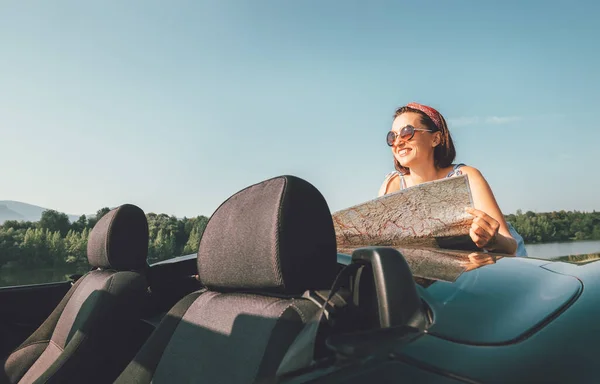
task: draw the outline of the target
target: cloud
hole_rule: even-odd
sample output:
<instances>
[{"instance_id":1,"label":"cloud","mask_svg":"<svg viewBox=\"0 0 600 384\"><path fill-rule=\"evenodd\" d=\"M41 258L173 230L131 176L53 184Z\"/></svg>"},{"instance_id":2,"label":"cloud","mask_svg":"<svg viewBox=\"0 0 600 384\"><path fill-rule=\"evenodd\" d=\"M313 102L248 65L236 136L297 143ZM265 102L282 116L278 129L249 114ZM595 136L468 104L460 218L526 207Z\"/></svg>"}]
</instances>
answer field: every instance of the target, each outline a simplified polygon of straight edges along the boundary
<instances>
[{"instance_id":1,"label":"cloud","mask_svg":"<svg viewBox=\"0 0 600 384\"><path fill-rule=\"evenodd\" d=\"M485 122L489 124L506 124L522 120L523 119L519 116L507 116L503 117L495 116L490 116L485 118Z\"/></svg>"},{"instance_id":2,"label":"cloud","mask_svg":"<svg viewBox=\"0 0 600 384\"><path fill-rule=\"evenodd\" d=\"M452 118L448 119L449 127L456 127L476 125L499 125L512 123L517 122L523 120L523 117L519 116L488 116L486 117L473 116L469 117L464 117Z\"/></svg>"},{"instance_id":3,"label":"cloud","mask_svg":"<svg viewBox=\"0 0 600 384\"><path fill-rule=\"evenodd\" d=\"M479 117L460 117L458 118L452 118L448 120L450 126L460 127L461 126L467 126L471 125L478 124L480 121Z\"/></svg>"}]
</instances>

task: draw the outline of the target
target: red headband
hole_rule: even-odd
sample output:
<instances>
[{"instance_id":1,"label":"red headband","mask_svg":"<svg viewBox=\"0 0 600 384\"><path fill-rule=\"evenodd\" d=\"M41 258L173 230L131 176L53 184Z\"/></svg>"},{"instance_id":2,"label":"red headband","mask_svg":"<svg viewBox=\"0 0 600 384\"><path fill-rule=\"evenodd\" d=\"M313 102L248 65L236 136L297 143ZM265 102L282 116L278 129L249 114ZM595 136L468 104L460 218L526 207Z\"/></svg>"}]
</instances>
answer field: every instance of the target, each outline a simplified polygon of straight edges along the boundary
<instances>
[{"instance_id":1,"label":"red headband","mask_svg":"<svg viewBox=\"0 0 600 384\"><path fill-rule=\"evenodd\" d=\"M406 105L406 106L420 111L426 114L434 123L437 127L440 131L442 126L441 121L441 115L438 111L431 107L416 103L412 102Z\"/></svg>"}]
</instances>

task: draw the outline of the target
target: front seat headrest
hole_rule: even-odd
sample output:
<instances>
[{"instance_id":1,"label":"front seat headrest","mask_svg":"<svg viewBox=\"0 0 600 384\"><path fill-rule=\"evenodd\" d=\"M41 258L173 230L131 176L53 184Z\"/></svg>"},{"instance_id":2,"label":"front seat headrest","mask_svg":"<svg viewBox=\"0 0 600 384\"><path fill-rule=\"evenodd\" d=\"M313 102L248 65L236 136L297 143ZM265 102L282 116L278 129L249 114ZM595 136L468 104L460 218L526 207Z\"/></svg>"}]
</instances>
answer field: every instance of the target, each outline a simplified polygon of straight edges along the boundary
<instances>
[{"instance_id":1,"label":"front seat headrest","mask_svg":"<svg viewBox=\"0 0 600 384\"><path fill-rule=\"evenodd\" d=\"M248 187L233 195L216 210L208 222L199 245L198 258L199 279L210 290L252 290L288 294L301 293L309 289L329 289L335 277L337 258L336 242L332 217L324 197L313 185L302 179L292 176L280 176Z\"/></svg>"},{"instance_id":2,"label":"front seat headrest","mask_svg":"<svg viewBox=\"0 0 600 384\"><path fill-rule=\"evenodd\" d=\"M88 260L91 266L105 269L124 270L141 270L147 267L147 262L149 234L147 218L143 210L133 204L125 204L108 212L95 225L89 236L87 248Z\"/></svg>"}]
</instances>

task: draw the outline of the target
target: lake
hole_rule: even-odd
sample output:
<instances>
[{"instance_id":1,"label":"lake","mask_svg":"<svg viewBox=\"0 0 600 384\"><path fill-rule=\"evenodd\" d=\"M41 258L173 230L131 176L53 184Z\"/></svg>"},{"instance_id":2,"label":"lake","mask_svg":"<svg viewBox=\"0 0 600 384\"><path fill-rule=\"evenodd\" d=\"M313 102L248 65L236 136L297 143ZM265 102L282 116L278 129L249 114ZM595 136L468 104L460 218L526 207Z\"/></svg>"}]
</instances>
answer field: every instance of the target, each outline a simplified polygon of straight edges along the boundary
<instances>
[{"instance_id":1,"label":"lake","mask_svg":"<svg viewBox=\"0 0 600 384\"><path fill-rule=\"evenodd\" d=\"M13 268L0 268L0 287L52 282L66 281L69 275L75 273L85 273L86 269L78 271L74 266L61 266L57 268L30 269L24 270ZM571 242L552 243L536 244L525 244L529 257L548 259L557 258L561 256L600 253L600 241L575 241Z\"/></svg>"},{"instance_id":2,"label":"lake","mask_svg":"<svg viewBox=\"0 0 600 384\"><path fill-rule=\"evenodd\" d=\"M600 241L596 240L592 240L588 241L580 241L564 242L535 244L526 244L525 246L529 257L548 259L557 258L561 256L587 254L600 253Z\"/></svg>"}]
</instances>

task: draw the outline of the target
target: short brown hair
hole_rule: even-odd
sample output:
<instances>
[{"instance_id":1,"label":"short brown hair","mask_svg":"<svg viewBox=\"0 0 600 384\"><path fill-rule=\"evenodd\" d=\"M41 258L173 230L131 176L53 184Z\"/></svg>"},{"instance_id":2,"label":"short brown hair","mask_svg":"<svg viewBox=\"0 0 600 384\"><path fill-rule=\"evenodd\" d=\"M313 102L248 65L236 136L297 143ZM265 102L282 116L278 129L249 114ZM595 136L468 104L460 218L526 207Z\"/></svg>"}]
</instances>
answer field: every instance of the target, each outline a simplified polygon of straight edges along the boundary
<instances>
[{"instance_id":1,"label":"short brown hair","mask_svg":"<svg viewBox=\"0 0 600 384\"><path fill-rule=\"evenodd\" d=\"M439 115L441 124L440 128L434 123L432 119L423 112L419 110L405 106L396 109L394 116L394 119L404 113L411 112L419 114L421 118L421 122L430 130L434 132L441 131L441 141L434 149L434 165L439 168L444 168L450 166L456 158L456 152L453 141L444 118L440 113ZM410 174L410 169L402 166L394 156L394 165L396 170L405 175Z\"/></svg>"}]
</instances>

